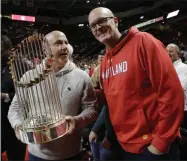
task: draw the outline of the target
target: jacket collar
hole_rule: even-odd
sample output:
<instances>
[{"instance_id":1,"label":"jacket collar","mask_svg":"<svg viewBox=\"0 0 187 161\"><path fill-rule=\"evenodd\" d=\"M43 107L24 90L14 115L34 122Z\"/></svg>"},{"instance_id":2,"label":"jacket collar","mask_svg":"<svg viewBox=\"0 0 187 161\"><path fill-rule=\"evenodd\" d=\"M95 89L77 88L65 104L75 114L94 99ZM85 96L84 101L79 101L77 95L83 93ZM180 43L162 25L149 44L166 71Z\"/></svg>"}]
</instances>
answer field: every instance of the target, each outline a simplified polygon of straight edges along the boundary
<instances>
[{"instance_id":1,"label":"jacket collar","mask_svg":"<svg viewBox=\"0 0 187 161\"><path fill-rule=\"evenodd\" d=\"M68 59L68 61L62 69L56 73L55 74L56 77L65 75L66 74L70 72L77 67L76 66L72 61L71 63Z\"/></svg>"},{"instance_id":2,"label":"jacket collar","mask_svg":"<svg viewBox=\"0 0 187 161\"><path fill-rule=\"evenodd\" d=\"M124 46L135 34L139 32L139 30L137 28L133 27L129 28L131 29L125 31L120 38L118 43L113 49L109 51L106 49L106 50L107 55L111 55L109 56L117 54Z\"/></svg>"},{"instance_id":3,"label":"jacket collar","mask_svg":"<svg viewBox=\"0 0 187 161\"><path fill-rule=\"evenodd\" d=\"M175 66L176 66L182 63L182 61L183 60L179 59L173 62L174 67Z\"/></svg>"}]
</instances>

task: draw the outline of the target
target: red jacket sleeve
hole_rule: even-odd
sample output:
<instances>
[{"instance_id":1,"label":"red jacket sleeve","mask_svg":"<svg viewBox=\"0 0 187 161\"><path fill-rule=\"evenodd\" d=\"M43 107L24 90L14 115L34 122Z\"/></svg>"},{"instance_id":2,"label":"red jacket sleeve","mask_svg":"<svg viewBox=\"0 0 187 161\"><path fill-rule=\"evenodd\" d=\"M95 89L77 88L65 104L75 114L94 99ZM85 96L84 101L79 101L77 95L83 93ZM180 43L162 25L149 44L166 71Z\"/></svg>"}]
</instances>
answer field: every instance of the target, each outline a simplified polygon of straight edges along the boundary
<instances>
[{"instance_id":1,"label":"red jacket sleeve","mask_svg":"<svg viewBox=\"0 0 187 161\"><path fill-rule=\"evenodd\" d=\"M183 118L184 110L184 93L177 75L171 60L168 55L167 51L165 50L164 46L160 41L156 39L151 35L147 33L143 33L142 40L142 45L140 55L139 54L142 64L142 65L148 74L153 87L158 94L158 106L159 116L158 131L154 136L152 141L152 145L162 152L166 152L169 149L170 145L175 139L179 133L179 129Z\"/></svg>"}]
</instances>

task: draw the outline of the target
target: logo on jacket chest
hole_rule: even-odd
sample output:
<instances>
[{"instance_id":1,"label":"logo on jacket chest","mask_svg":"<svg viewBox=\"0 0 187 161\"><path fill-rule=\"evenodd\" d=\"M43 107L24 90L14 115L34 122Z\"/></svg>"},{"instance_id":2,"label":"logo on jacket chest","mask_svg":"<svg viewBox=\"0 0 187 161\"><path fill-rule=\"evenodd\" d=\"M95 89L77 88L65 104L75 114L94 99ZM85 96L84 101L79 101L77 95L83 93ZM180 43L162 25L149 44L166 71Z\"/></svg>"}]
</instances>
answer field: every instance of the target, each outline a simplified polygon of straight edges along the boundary
<instances>
[{"instance_id":1,"label":"logo on jacket chest","mask_svg":"<svg viewBox=\"0 0 187 161\"><path fill-rule=\"evenodd\" d=\"M107 79L116 75L123 73L127 71L127 62L125 61L120 63L119 63L110 67L103 72L102 73L102 79Z\"/></svg>"}]
</instances>

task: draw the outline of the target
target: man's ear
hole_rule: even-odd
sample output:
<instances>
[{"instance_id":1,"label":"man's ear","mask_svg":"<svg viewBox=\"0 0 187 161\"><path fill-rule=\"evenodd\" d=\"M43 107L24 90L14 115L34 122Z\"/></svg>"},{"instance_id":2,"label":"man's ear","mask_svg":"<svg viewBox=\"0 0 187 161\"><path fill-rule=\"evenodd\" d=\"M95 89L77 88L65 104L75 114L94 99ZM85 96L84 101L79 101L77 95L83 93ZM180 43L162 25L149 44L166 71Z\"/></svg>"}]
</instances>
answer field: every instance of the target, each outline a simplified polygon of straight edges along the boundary
<instances>
[{"instance_id":1,"label":"man's ear","mask_svg":"<svg viewBox=\"0 0 187 161\"><path fill-rule=\"evenodd\" d=\"M114 20L116 28L118 27L119 19L116 17L114 17Z\"/></svg>"}]
</instances>

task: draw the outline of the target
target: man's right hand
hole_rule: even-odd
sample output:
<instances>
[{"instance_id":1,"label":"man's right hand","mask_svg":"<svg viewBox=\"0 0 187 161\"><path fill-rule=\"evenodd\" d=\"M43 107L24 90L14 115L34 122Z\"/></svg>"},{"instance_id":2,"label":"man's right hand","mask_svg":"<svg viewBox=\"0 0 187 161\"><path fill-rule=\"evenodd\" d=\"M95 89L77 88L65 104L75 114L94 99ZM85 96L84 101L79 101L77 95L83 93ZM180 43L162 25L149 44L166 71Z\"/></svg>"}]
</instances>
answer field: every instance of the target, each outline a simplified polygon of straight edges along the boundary
<instances>
[{"instance_id":1,"label":"man's right hand","mask_svg":"<svg viewBox=\"0 0 187 161\"><path fill-rule=\"evenodd\" d=\"M16 136L18 140L21 140L19 129L20 127L21 129L21 125L16 125L14 129L15 133Z\"/></svg>"},{"instance_id":2,"label":"man's right hand","mask_svg":"<svg viewBox=\"0 0 187 161\"><path fill-rule=\"evenodd\" d=\"M91 131L89 135L89 141L90 143L95 142L96 143L98 139L98 136L95 132Z\"/></svg>"}]
</instances>

